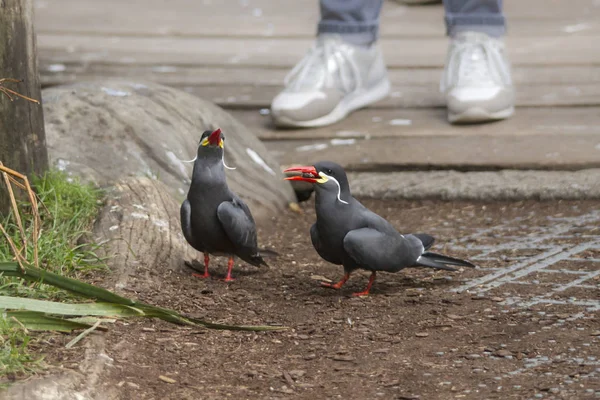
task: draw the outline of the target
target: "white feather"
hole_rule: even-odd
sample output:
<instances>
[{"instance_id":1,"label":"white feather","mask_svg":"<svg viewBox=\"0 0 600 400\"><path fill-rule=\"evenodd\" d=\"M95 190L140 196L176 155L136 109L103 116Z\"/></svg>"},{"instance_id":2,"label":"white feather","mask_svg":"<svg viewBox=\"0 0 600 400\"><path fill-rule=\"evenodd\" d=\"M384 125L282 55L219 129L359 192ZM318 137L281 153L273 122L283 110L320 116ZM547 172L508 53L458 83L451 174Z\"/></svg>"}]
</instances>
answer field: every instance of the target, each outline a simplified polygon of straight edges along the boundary
<instances>
[{"instance_id":1,"label":"white feather","mask_svg":"<svg viewBox=\"0 0 600 400\"><path fill-rule=\"evenodd\" d=\"M189 163L195 162L197 158L197 154L196 157L194 159L190 160L182 160L178 159L180 162Z\"/></svg>"},{"instance_id":2,"label":"white feather","mask_svg":"<svg viewBox=\"0 0 600 400\"><path fill-rule=\"evenodd\" d=\"M337 185L338 187L338 191L337 198L340 202L345 204L349 204L349 203L341 199L341 187L338 181L333 177L321 172L320 174L324 175L327 179L333 180Z\"/></svg>"},{"instance_id":3,"label":"white feather","mask_svg":"<svg viewBox=\"0 0 600 400\"><path fill-rule=\"evenodd\" d=\"M223 153L222 162L225 168L230 170L234 170L237 168L235 167L230 167L226 165L224 158L224 154L225 150L224 149L224 145L223 148Z\"/></svg>"}]
</instances>

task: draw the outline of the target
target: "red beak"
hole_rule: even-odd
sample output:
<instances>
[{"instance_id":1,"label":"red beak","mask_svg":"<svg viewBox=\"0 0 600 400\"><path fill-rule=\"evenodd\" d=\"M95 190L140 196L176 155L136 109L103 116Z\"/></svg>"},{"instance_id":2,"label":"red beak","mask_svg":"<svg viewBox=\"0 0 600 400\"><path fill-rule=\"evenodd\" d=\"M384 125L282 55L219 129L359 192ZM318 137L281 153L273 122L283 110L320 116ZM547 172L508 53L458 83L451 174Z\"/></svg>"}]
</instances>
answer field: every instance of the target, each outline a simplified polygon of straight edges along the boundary
<instances>
[{"instance_id":1,"label":"red beak","mask_svg":"<svg viewBox=\"0 0 600 400\"><path fill-rule=\"evenodd\" d=\"M221 129L217 129L211 133L207 140L208 140L209 144L217 146L219 146L221 138Z\"/></svg>"},{"instance_id":2,"label":"red beak","mask_svg":"<svg viewBox=\"0 0 600 400\"><path fill-rule=\"evenodd\" d=\"M285 178L285 180L296 181L303 181L313 183L317 183L317 181L320 177L317 172L314 166L303 166L299 167L294 167L286 169L283 173L295 172L300 173L299 175L289 176Z\"/></svg>"}]
</instances>

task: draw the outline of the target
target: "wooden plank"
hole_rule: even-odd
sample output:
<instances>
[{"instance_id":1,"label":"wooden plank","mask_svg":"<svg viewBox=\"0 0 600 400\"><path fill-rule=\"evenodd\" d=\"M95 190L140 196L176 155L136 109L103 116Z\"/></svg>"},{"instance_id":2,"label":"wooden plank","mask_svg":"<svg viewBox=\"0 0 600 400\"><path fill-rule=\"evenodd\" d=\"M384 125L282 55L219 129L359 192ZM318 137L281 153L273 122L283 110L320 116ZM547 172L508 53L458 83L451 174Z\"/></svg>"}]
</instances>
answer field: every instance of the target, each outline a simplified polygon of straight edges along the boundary
<instances>
[{"instance_id":1,"label":"wooden plank","mask_svg":"<svg viewBox=\"0 0 600 400\"><path fill-rule=\"evenodd\" d=\"M39 32L45 33L58 32L77 34L131 35L224 37L313 37L319 14L317 5L313 0L293 1L252 0L254 1L224 0L209 2L182 0L169 1L159 0L138 0L134 1L104 0L101 4L94 0L52 0L52 2L38 2L36 23ZM562 1L536 0L518 1L505 1L505 12L508 18L511 35L528 37L562 33L588 34L600 31L600 9L593 0ZM445 33L442 6L422 7L407 7L392 1L385 1L381 16L381 32L383 37L409 37L422 36L439 37Z\"/></svg>"},{"instance_id":2,"label":"wooden plank","mask_svg":"<svg viewBox=\"0 0 600 400\"><path fill-rule=\"evenodd\" d=\"M252 127L253 131L264 141L283 141L310 140L315 143L319 140L329 141L333 139L397 138L420 137L430 138L449 137L498 137L507 138L525 136L543 137L545 135L561 135L565 140L564 145L568 146L571 140L575 140L581 135L595 135L596 141L592 147L597 146L594 151L600 156L600 117L600 107L567 107L563 108L519 108L513 117L507 120L489 124L452 125L447 122L445 109L363 109L352 114L346 119L332 126L310 129L291 129L277 130L273 127L270 116L260 114L257 110L230 110L233 115L247 126Z\"/></svg>"},{"instance_id":3,"label":"wooden plank","mask_svg":"<svg viewBox=\"0 0 600 400\"><path fill-rule=\"evenodd\" d=\"M312 39L259 39L253 38L242 40L234 38L114 37L104 36L49 34L38 34L40 58L52 63L95 62L130 64L151 64L169 67L184 65L199 65L220 67L227 66L246 66L291 67L297 63L311 45ZM526 38L508 38L508 56L514 65L589 65L600 64L600 53L598 49L599 36L589 36L584 39L574 36L550 36L537 40ZM447 39L416 38L412 39L384 39L381 42L388 66L416 68L423 67L443 67L447 48Z\"/></svg>"},{"instance_id":4,"label":"wooden plank","mask_svg":"<svg viewBox=\"0 0 600 400\"><path fill-rule=\"evenodd\" d=\"M523 85L517 87L516 106L539 107L568 106L583 106L600 105L600 84L563 85ZM269 108L272 100L282 87L247 85L201 86L186 85L174 86L203 98L208 99L226 108ZM369 106L369 109L423 108L444 107L445 103L443 96L439 91L437 85L432 85L427 87L417 86L393 86L391 95L379 102Z\"/></svg>"},{"instance_id":5,"label":"wooden plank","mask_svg":"<svg viewBox=\"0 0 600 400\"><path fill-rule=\"evenodd\" d=\"M283 87L279 87L233 84L235 85L206 85L166 84L175 87L226 108L245 109L269 108L272 100ZM600 84L576 85L517 86L517 94L516 105L521 107L587 106L600 105ZM368 107L368 109L426 108L445 106L445 101L435 86L425 88L416 86L406 86L400 87L394 86L392 95ZM64 80L60 83L75 82L75 80ZM90 80L105 80L98 77ZM137 81L137 77L131 77ZM398 92L402 96L396 96Z\"/></svg>"},{"instance_id":6,"label":"wooden plank","mask_svg":"<svg viewBox=\"0 0 600 400\"><path fill-rule=\"evenodd\" d=\"M441 169L477 170L518 169L558 169L573 170L600 167L600 152L595 147L599 143L598 134L582 134L566 139L563 133L554 134L513 136L453 136L387 138L371 140L358 140L352 144L338 145L311 140L285 141L274 141L266 142L266 146L282 165L301 164L311 164L324 160L335 161L351 171L379 171ZM321 147L309 150L310 146L322 145Z\"/></svg>"},{"instance_id":7,"label":"wooden plank","mask_svg":"<svg viewBox=\"0 0 600 400\"><path fill-rule=\"evenodd\" d=\"M440 109L420 110L361 110L339 123L328 127L305 130L274 130L268 118L249 111L234 111L234 116L253 129L283 165L312 163L322 160L330 160L338 162L352 170L395 170L445 168L464 170L488 170L508 168L529 169L580 169L600 166L600 106L590 108L518 109L514 117L508 120L489 124L454 126L446 122L445 111Z\"/></svg>"},{"instance_id":8,"label":"wooden plank","mask_svg":"<svg viewBox=\"0 0 600 400\"><path fill-rule=\"evenodd\" d=\"M49 64L45 62L41 64L42 82L45 86L74 82L78 80L102 80L115 77L156 82L179 88L226 107L245 107L262 108L269 107L273 98L283 87L283 79L288 69L245 68L181 67L169 70L150 66L127 66L116 64L85 64L79 63L63 65ZM515 68L514 78L517 89L517 106L559 106L600 104L600 67L531 67L523 66ZM390 69L392 88L391 95L370 108L444 107L444 100L438 89L442 68L433 69Z\"/></svg>"},{"instance_id":9,"label":"wooden plank","mask_svg":"<svg viewBox=\"0 0 600 400\"><path fill-rule=\"evenodd\" d=\"M185 65L169 68L159 65L148 65L113 63L107 63L102 61L80 62L61 64L52 63L48 60L42 60L39 65L45 85L58 84L78 79L90 79L96 77L122 77L144 79L177 86L190 85L248 85L281 87L285 76L291 70L286 67L274 68L269 66L253 67L236 66L226 67L217 67L198 65ZM580 66L525 66L513 67L513 80L518 85L567 84L584 85L600 83L600 65ZM443 68L390 68L387 75L394 86L410 85L421 86L437 86L442 75Z\"/></svg>"}]
</instances>

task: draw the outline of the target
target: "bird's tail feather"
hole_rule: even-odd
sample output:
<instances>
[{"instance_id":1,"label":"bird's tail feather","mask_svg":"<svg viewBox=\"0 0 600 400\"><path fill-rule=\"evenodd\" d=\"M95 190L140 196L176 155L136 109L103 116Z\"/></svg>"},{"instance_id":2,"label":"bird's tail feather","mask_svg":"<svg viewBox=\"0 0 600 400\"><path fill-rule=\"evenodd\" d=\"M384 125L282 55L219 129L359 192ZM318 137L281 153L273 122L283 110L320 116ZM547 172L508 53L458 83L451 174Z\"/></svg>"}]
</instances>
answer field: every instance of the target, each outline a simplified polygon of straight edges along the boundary
<instances>
[{"instance_id":1,"label":"bird's tail feather","mask_svg":"<svg viewBox=\"0 0 600 400\"><path fill-rule=\"evenodd\" d=\"M436 261L432 259L430 259L424 256L421 256L418 260L415 265L418 266L422 266L437 269L451 271L457 271L456 269L445 265Z\"/></svg>"},{"instance_id":2,"label":"bird's tail feather","mask_svg":"<svg viewBox=\"0 0 600 400\"><path fill-rule=\"evenodd\" d=\"M275 251L267 249L261 248L260 250L259 248L259 253L261 256L270 257L276 257L280 255L280 254Z\"/></svg>"},{"instance_id":3,"label":"bird's tail feather","mask_svg":"<svg viewBox=\"0 0 600 400\"><path fill-rule=\"evenodd\" d=\"M262 257L261 255L257 254L258 255L251 256L249 260L247 261L251 264L257 267L259 267L263 266L269 268L271 268L270 267Z\"/></svg>"},{"instance_id":4,"label":"bird's tail feather","mask_svg":"<svg viewBox=\"0 0 600 400\"><path fill-rule=\"evenodd\" d=\"M435 240L436 239L432 236L428 234L420 233L415 233L417 234L413 234L413 236L417 237L421 242L423 245L425 250L428 250L433 244Z\"/></svg>"},{"instance_id":5,"label":"bird's tail feather","mask_svg":"<svg viewBox=\"0 0 600 400\"><path fill-rule=\"evenodd\" d=\"M448 256L432 252L424 252L421 257L425 257L436 262L444 264L474 268L477 266L468 261Z\"/></svg>"}]
</instances>

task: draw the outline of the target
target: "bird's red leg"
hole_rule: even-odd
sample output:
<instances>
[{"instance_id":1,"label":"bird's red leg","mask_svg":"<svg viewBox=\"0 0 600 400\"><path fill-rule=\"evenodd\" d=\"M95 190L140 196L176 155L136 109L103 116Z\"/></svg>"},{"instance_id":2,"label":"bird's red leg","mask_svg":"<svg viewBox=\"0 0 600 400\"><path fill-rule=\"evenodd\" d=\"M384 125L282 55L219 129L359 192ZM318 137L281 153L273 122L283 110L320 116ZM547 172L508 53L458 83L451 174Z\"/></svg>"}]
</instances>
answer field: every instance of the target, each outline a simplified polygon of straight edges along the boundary
<instances>
[{"instance_id":1,"label":"bird's red leg","mask_svg":"<svg viewBox=\"0 0 600 400\"><path fill-rule=\"evenodd\" d=\"M204 274L201 275L197 273L192 273L192 276L199 278L206 278L210 277L208 270L209 262L210 261L208 253L204 253L204 265L205 269L204 270Z\"/></svg>"},{"instance_id":2,"label":"bird's red leg","mask_svg":"<svg viewBox=\"0 0 600 400\"><path fill-rule=\"evenodd\" d=\"M372 285L375 280L376 276L376 272L374 270L371 275L367 286L365 290L363 292L353 293L353 296L368 296Z\"/></svg>"},{"instance_id":3,"label":"bird's red leg","mask_svg":"<svg viewBox=\"0 0 600 400\"><path fill-rule=\"evenodd\" d=\"M338 282L334 284L323 282L321 282L321 286L329 288L338 289L340 289L345 282L349 279L350 275L349 273L345 273L342 279Z\"/></svg>"},{"instance_id":4,"label":"bird's red leg","mask_svg":"<svg viewBox=\"0 0 600 400\"><path fill-rule=\"evenodd\" d=\"M226 282L231 282L235 280L235 279L231 277L232 267L233 269L234 263L234 258L232 257L229 258L228 266L228 270L226 278L223 280Z\"/></svg>"}]
</instances>

